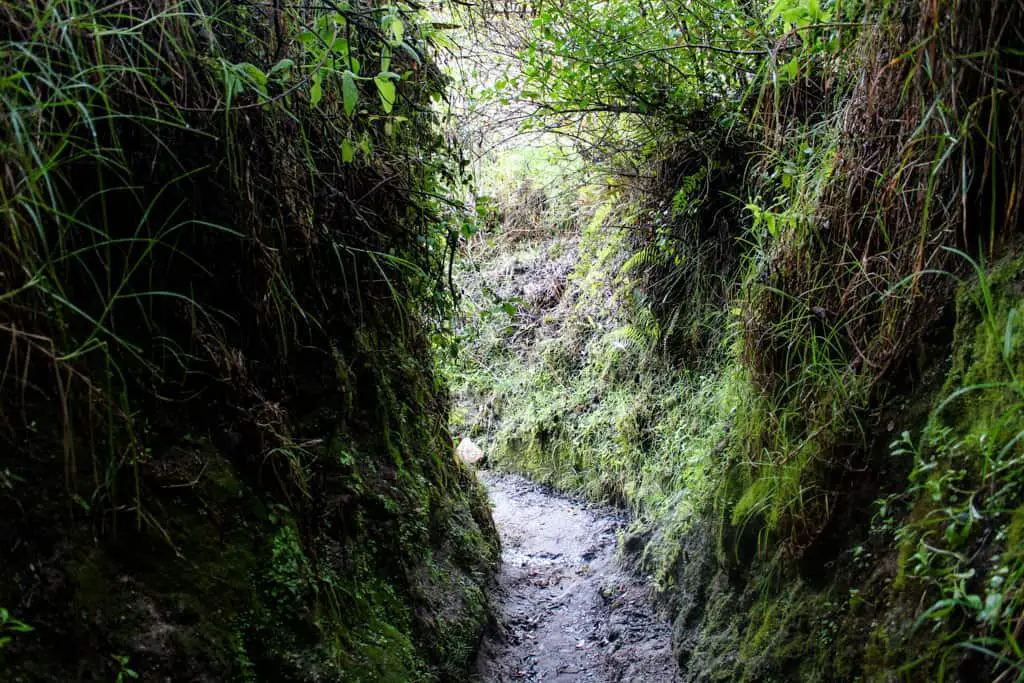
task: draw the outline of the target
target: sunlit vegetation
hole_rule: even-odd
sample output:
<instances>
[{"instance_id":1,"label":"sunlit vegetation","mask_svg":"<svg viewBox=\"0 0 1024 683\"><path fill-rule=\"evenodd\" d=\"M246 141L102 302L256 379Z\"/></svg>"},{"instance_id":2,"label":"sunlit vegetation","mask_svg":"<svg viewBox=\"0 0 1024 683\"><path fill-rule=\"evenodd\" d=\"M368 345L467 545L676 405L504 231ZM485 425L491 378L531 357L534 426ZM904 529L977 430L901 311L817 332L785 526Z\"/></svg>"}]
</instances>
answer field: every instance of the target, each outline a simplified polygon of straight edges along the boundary
<instances>
[{"instance_id":1,"label":"sunlit vegetation","mask_svg":"<svg viewBox=\"0 0 1024 683\"><path fill-rule=\"evenodd\" d=\"M677 655L692 680L1020 680L1024 675L1021 533L1024 417L1020 397L1019 259L1022 116L1020 7L1014 3L818 2L621 2L543 4L520 16L491 13L491 35L507 36L483 81L484 106L511 106L532 145L556 135L585 166L585 173L543 164L544 151L509 179L525 152L507 144L482 161L482 232L466 246L466 349L450 370L458 395L454 428L484 443L492 463L634 508L642 519L624 549L658 579L665 606L676 619Z\"/></svg>"}]
</instances>

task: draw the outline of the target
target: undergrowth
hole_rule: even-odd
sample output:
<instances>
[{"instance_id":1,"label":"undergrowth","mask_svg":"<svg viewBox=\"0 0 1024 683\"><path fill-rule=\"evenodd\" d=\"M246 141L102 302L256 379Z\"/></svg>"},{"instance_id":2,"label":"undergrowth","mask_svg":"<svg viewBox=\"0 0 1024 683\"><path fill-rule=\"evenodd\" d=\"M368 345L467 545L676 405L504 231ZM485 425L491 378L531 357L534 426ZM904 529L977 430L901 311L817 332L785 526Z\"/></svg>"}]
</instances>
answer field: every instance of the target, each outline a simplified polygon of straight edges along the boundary
<instances>
[{"instance_id":1,"label":"undergrowth","mask_svg":"<svg viewBox=\"0 0 1024 683\"><path fill-rule=\"evenodd\" d=\"M453 459L445 425L446 399L434 376L428 335L446 333L452 295L447 278L458 222L461 157L441 125L445 79L432 60L437 31L418 8L404 3L251 3L211 0L101 3L90 0L0 1L0 202L5 230L0 241L0 513L3 519L0 602L5 614L0 666L4 680L181 676L222 680L459 680L487 615L481 588L495 560L496 540L479 490ZM419 577L428 560L446 569L453 581L431 586Z\"/></svg>"},{"instance_id":2,"label":"undergrowth","mask_svg":"<svg viewBox=\"0 0 1024 683\"><path fill-rule=\"evenodd\" d=\"M657 579L665 606L675 615L677 655L689 680L1021 680L1020 555L1021 503L1019 344L1020 107L1018 4L993 2L775 3L743 42L730 31L709 37L710 56L689 56L701 43L665 47L645 25L662 20L689 38L701 31L668 1L614 30L605 24L631 7L548 9L534 22L543 29L524 47L521 92L542 99L544 85L555 92L530 125L570 133L584 158L598 157L606 174L583 189L566 181L545 200L567 193L576 215L568 226L537 225L532 241L509 241L492 222L467 247L462 279L471 306L503 301L507 307L468 324L466 352L450 371L459 394L454 429L481 441L491 463L633 508L640 520L623 547ZM578 75L609 63L610 33L636 56L625 81L579 82ZM581 45L588 57L559 70L568 47ZM661 71L679 70L665 98L657 99ZM695 75L734 54L718 80ZM719 90L735 78L743 95L736 103Z\"/></svg>"}]
</instances>

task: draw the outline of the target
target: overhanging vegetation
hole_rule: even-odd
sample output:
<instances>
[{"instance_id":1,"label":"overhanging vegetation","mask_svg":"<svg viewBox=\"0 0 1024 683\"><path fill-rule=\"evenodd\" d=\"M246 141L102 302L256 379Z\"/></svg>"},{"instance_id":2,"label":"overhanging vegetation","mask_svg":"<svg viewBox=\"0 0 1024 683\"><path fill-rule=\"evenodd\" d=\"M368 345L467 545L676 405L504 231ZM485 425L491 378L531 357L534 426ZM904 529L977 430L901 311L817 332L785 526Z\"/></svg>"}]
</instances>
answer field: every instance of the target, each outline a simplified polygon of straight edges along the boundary
<instances>
[{"instance_id":1,"label":"overhanging vegetation","mask_svg":"<svg viewBox=\"0 0 1024 683\"><path fill-rule=\"evenodd\" d=\"M813 2L783 0L762 8L740 3L565 3L543 6L513 34L520 59L504 61L491 93L528 108L528 128L568 136L580 157L601 167L602 176L580 191L570 175L549 186L542 200L523 190L498 205L497 215L521 216L535 206L550 225L525 242L486 230L471 250L478 269L463 275L472 305L490 315L466 325L470 350L452 372L460 397L455 429L486 440L497 464L630 506L648 520L625 545L661 582L665 603L676 617L678 657L692 680L850 680L861 679L958 680L1015 680L1021 675L1020 439L1017 243L1020 225L1021 107L1019 7L1013 3ZM523 151L498 152L505 167ZM512 303L511 316L494 305Z\"/></svg>"}]
</instances>

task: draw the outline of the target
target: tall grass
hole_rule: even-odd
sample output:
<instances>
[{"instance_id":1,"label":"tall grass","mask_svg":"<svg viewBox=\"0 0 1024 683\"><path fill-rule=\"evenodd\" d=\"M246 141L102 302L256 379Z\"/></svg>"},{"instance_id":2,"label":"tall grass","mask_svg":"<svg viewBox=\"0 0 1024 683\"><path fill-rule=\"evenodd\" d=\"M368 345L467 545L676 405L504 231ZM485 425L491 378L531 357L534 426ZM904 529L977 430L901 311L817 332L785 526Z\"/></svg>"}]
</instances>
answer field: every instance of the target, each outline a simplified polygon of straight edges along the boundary
<instances>
[{"instance_id":1,"label":"tall grass","mask_svg":"<svg viewBox=\"0 0 1024 683\"><path fill-rule=\"evenodd\" d=\"M964 268L949 248L992 253L1005 249L1019 228L1019 187L1024 169L1016 152L1023 136L1019 123L1006 117L1021 108L1019 75L998 65L1019 48L1019 35L985 29L988 12L1016 14L1013 3L993 2L971 7L938 3L903 14L904 2L889 3L859 28L859 45L836 60L809 47L799 52L800 77L774 70L766 80L768 133L769 150L759 168L762 198L752 203L751 249L743 296L743 355L777 424L753 432L767 437L751 439L747 460L752 480L738 512L770 511L766 519L799 549L813 542L837 507L841 490L867 466L863 459L879 427L869 415L873 407L900 390L915 353L951 306L953 282L936 273ZM807 102L813 114L807 121L771 118L781 108L799 109L802 84L820 77L836 79L835 98ZM856 74L854 87L843 84L843 73ZM779 99L778 82L787 83L785 103Z\"/></svg>"},{"instance_id":2,"label":"tall grass","mask_svg":"<svg viewBox=\"0 0 1024 683\"><path fill-rule=\"evenodd\" d=\"M147 383L160 382L162 365L137 334L125 334L118 322L128 316L150 330L155 299L179 300L194 320L208 315L186 292L161 289L151 268L157 265L156 253L173 252L181 231L206 230L240 238L238 233L204 221L180 217L178 210L158 211L164 192L200 169L180 169L180 175L159 187L143 187L134 175L125 136L150 136L154 147L177 159L167 140L190 127L174 93L196 77L183 59L193 22L209 20L191 3L180 3L135 14L123 6L70 1L6 3L0 9L6 36L0 45L5 72L0 84L2 178L0 196L6 229L0 253L5 367L0 380L4 410L14 429L26 406L56 398L69 488L77 492L80 473L91 473L91 494L78 500L88 507L101 495L116 497L116 473L125 465L135 470L131 499L140 523L143 515L136 467L146 454L132 410L133 388L125 374L143 372ZM152 340L164 355L185 366L188 353L169 337ZM87 435L75 433L84 423L100 432ZM85 446L91 462L80 462L77 450Z\"/></svg>"},{"instance_id":3,"label":"tall grass","mask_svg":"<svg viewBox=\"0 0 1024 683\"><path fill-rule=\"evenodd\" d=\"M449 295L444 279L451 238L442 214L443 176L458 181L431 112L394 104L395 113L386 117L364 91L360 112L349 112L344 69L354 55L408 70L429 40L407 10L356 4L313 9L301 3L262 8L241 3L179 0L166 3L35 0L0 3L0 113L0 197L5 231L0 246L0 387L5 439L29 468L58 431L68 490L82 507L133 511L139 524L146 517L138 467L152 459L150 432L168 429L155 405L174 411L236 390L267 440L260 446L281 473L293 469L302 440L288 435L284 414L252 374L254 363L278 369L347 314L365 315L383 297L400 312L400 329L443 314ZM410 26L402 52L381 37L381 23L401 14ZM439 87L437 76L425 69L399 92L411 100ZM408 163L402 146L422 145L416 163ZM388 198L414 195L410 214ZM325 276L315 281L310 275L320 266ZM20 442L26 430L39 438Z\"/></svg>"}]
</instances>

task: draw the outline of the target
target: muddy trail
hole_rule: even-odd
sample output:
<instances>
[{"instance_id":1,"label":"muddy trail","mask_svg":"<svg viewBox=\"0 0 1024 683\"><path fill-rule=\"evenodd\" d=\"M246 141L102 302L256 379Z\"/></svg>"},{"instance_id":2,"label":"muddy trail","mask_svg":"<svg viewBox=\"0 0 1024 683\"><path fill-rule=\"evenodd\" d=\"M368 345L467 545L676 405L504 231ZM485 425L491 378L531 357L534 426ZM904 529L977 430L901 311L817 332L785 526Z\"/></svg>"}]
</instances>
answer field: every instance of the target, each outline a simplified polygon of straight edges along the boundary
<instances>
[{"instance_id":1,"label":"muddy trail","mask_svg":"<svg viewBox=\"0 0 1024 683\"><path fill-rule=\"evenodd\" d=\"M503 564L498 579L499 624L483 644L475 671L478 683L503 683L507 681L606 682L671 682L679 680L672 654L670 626L649 607L649 585L615 563L617 533L628 521L621 513L554 494L523 478L484 472L479 476L488 489L503 546Z\"/></svg>"}]
</instances>

